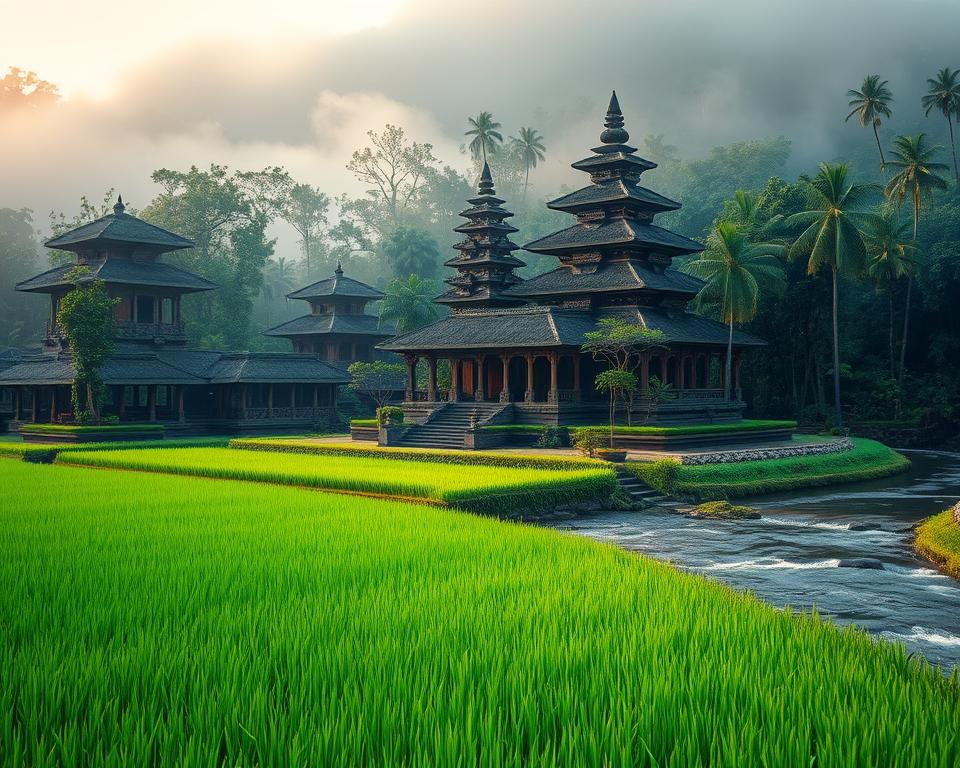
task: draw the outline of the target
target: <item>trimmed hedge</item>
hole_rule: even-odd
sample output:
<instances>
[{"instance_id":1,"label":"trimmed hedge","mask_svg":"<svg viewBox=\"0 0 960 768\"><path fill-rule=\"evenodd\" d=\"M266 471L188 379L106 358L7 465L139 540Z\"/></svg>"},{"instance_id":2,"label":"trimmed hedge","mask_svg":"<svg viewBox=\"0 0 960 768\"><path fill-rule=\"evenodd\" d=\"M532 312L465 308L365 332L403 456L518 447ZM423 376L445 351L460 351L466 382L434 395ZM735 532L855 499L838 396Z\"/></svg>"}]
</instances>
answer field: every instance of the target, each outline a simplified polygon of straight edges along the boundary
<instances>
[{"instance_id":1,"label":"trimmed hedge","mask_svg":"<svg viewBox=\"0 0 960 768\"><path fill-rule=\"evenodd\" d=\"M677 465L672 485L660 477L655 466L661 462L625 464L627 468L661 493L684 496L705 500L725 499L882 478L907 470L910 466L909 460L881 443L861 438L850 438L854 449L840 453L707 465Z\"/></svg>"},{"instance_id":2,"label":"trimmed hedge","mask_svg":"<svg viewBox=\"0 0 960 768\"><path fill-rule=\"evenodd\" d=\"M21 433L48 434L74 434L78 435L93 434L109 434L155 432L160 433L164 431L164 426L160 424L147 423L141 424L97 425L38 424L23 425L20 429Z\"/></svg>"},{"instance_id":3,"label":"trimmed hedge","mask_svg":"<svg viewBox=\"0 0 960 768\"><path fill-rule=\"evenodd\" d=\"M670 457L649 462L626 462L623 466L652 488L666 495L672 495L675 489L678 471L682 464L677 460Z\"/></svg>"},{"instance_id":4,"label":"trimmed hedge","mask_svg":"<svg viewBox=\"0 0 960 768\"><path fill-rule=\"evenodd\" d=\"M33 463L51 463L62 453L68 452L102 450L127 450L143 448L225 447L229 444L229 437L199 437L193 438L135 441L98 442L58 444L41 444L0 441L0 458L14 458Z\"/></svg>"},{"instance_id":5,"label":"trimmed hedge","mask_svg":"<svg viewBox=\"0 0 960 768\"><path fill-rule=\"evenodd\" d=\"M960 527L954 518L954 511L950 509L922 521L917 527L913 546L915 551L921 556L930 561L955 578L960 579Z\"/></svg>"},{"instance_id":6,"label":"trimmed hedge","mask_svg":"<svg viewBox=\"0 0 960 768\"><path fill-rule=\"evenodd\" d=\"M351 428L361 428L365 427L376 428L378 427L378 421L375 417L371 419L351 419L350 424Z\"/></svg>"},{"instance_id":7,"label":"trimmed hedge","mask_svg":"<svg viewBox=\"0 0 960 768\"><path fill-rule=\"evenodd\" d=\"M604 462L588 459L565 457L518 455L479 451L446 451L441 449L397 448L343 444L305 442L301 440L269 438L236 438L229 441L229 447L238 449L321 455L347 455L456 464L561 470L592 469L608 465Z\"/></svg>"},{"instance_id":8,"label":"trimmed hedge","mask_svg":"<svg viewBox=\"0 0 960 768\"><path fill-rule=\"evenodd\" d=\"M738 422L671 426L614 426L614 435L639 435L664 436L706 434L742 431L762 431L776 429L796 429L797 421L779 420L743 420ZM538 434L544 425L520 424L481 426L480 431L514 434ZM560 426L572 434L584 430L597 430L609 434L609 425L577 425L575 426Z\"/></svg>"}]
</instances>

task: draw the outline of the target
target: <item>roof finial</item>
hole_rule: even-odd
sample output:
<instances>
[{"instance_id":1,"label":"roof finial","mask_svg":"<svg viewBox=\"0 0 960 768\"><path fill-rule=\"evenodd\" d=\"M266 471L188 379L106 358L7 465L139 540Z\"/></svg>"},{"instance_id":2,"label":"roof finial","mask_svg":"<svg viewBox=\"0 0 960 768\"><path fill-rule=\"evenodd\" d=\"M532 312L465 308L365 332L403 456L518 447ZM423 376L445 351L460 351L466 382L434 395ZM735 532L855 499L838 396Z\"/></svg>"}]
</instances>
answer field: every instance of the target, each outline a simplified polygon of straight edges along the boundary
<instances>
[{"instance_id":1,"label":"roof finial","mask_svg":"<svg viewBox=\"0 0 960 768\"><path fill-rule=\"evenodd\" d=\"M604 122L605 128L600 137L602 143L609 144L622 144L629 140L629 133L623 128L624 124L624 119L619 104L615 90L613 90Z\"/></svg>"},{"instance_id":2,"label":"roof finial","mask_svg":"<svg viewBox=\"0 0 960 768\"><path fill-rule=\"evenodd\" d=\"M122 200L122 195L118 195L117 201L113 207L114 214L118 216L124 213L125 210L125 206Z\"/></svg>"},{"instance_id":3,"label":"roof finial","mask_svg":"<svg viewBox=\"0 0 960 768\"><path fill-rule=\"evenodd\" d=\"M335 270L335 275L336 273L337 277L342 277L343 273L342 264L340 259L338 259L337 266Z\"/></svg>"},{"instance_id":4,"label":"roof finial","mask_svg":"<svg viewBox=\"0 0 960 768\"><path fill-rule=\"evenodd\" d=\"M481 196L488 195L495 195L494 185L488 163L485 160L484 162L478 187L478 192Z\"/></svg>"}]
</instances>

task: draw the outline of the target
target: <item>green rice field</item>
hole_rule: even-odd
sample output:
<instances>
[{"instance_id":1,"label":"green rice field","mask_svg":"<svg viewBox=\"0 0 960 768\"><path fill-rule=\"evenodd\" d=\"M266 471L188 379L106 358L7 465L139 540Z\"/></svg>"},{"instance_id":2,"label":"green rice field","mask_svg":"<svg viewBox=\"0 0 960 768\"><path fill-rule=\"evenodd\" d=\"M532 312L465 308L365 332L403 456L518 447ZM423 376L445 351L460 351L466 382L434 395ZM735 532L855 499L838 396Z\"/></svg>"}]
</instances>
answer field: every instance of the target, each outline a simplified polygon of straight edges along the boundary
<instances>
[{"instance_id":1,"label":"green rice field","mask_svg":"<svg viewBox=\"0 0 960 768\"><path fill-rule=\"evenodd\" d=\"M98 467L129 469L216 478L246 480L430 501L490 513L533 512L547 510L558 504L609 498L617 488L613 470L600 464L561 472L529 467L501 467L480 465L467 468L453 464L406 461L358 455L301 455L289 453L237 450L225 448L185 448L181 449L105 451L74 451L62 454L57 460L62 463Z\"/></svg>"},{"instance_id":2,"label":"green rice field","mask_svg":"<svg viewBox=\"0 0 960 768\"><path fill-rule=\"evenodd\" d=\"M545 529L516 525L439 508L261 484L0 461L0 637L0 761L6 765L537 765L780 766L917 765L947 768L960 762L960 675L947 679L901 648L852 629L837 630L816 618L779 612L752 597L600 543Z\"/></svg>"}]
</instances>

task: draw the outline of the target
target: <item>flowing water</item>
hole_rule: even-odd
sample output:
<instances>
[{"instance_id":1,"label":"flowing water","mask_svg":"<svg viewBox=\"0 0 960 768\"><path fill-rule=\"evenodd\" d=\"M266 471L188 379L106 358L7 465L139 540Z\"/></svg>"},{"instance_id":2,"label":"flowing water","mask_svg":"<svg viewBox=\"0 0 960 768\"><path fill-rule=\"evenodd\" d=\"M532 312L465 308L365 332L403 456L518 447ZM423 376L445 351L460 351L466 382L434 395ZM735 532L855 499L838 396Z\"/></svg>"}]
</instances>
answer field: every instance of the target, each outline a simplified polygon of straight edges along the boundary
<instances>
[{"instance_id":1,"label":"flowing water","mask_svg":"<svg viewBox=\"0 0 960 768\"><path fill-rule=\"evenodd\" d=\"M804 609L813 607L839 624L856 623L871 632L904 643L909 651L917 651L946 670L960 663L960 582L941 574L911 552L912 526L921 519L943 510L960 500L960 454L913 451L906 452L914 464L910 473L880 481L743 500L763 514L762 520L734 521L696 520L670 513L605 513L563 526L585 536L616 543L626 549L671 562L678 567L707 575L738 589L747 589L772 604ZM838 567L841 559L868 558L881 561L884 570ZM860 524L877 525L879 530L849 530Z\"/></svg>"}]
</instances>

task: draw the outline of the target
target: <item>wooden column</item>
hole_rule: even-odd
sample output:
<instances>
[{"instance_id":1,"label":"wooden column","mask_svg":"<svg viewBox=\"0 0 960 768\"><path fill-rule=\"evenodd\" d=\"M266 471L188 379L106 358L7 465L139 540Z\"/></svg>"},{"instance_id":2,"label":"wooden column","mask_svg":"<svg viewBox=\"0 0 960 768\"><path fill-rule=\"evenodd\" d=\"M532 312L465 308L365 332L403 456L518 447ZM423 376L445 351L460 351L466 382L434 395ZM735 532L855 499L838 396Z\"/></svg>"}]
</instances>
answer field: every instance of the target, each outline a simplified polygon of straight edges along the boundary
<instances>
[{"instance_id":1,"label":"wooden column","mask_svg":"<svg viewBox=\"0 0 960 768\"><path fill-rule=\"evenodd\" d=\"M22 387L16 387L14 391L15 402L14 409L15 420L20 422L21 418L21 401Z\"/></svg>"},{"instance_id":2,"label":"wooden column","mask_svg":"<svg viewBox=\"0 0 960 768\"><path fill-rule=\"evenodd\" d=\"M121 385L119 386L118 405L119 417L121 420L125 418L126 414L126 386Z\"/></svg>"},{"instance_id":3,"label":"wooden column","mask_svg":"<svg viewBox=\"0 0 960 768\"><path fill-rule=\"evenodd\" d=\"M268 418L273 418L273 385L271 382L268 386L268 395L267 414Z\"/></svg>"},{"instance_id":4,"label":"wooden column","mask_svg":"<svg viewBox=\"0 0 960 768\"><path fill-rule=\"evenodd\" d=\"M484 392L484 355L478 355L475 360L477 385L474 392L474 399L477 401L483 401L485 397Z\"/></svg>"},{"instance_id":5,"label":"wooden column","mask_svg":"<svg viewBox=\"0 0 960 768\"><path fill-rule=\"evenodd\" d=\"M178 388L178 421L183 424L185 420L185 386L181 384Z\"/></svg>"},{"instance_id":6,"label":"wooden column","mask_svg":"<svg viewBox=\"0 0 960 768\"><path fill-rule=\"evenodd\" d=\"M506 354L501 354L502 374L502 385L499 397L499 401L502 403L510 402L509 369L509 367L511 356L505 353Z\"/></svg>"},{"instance_id":7,"label":"wooden column","mask_svg":"<svg viewBox=\"0 0 960 768\"><path fill-rule=\"evenodd\" d=\"M647 391L649 384L649 369L650 357L649 353L642 353L640 360L640 391Z\"/></svg>"},{"instance_id":8,"label":"wooden column","mask_svg":"<svg viewBox=\"0 0 960 768\"><path fill-rule=\"evenodd\" d=\"M314 408L318 407L319 391L319 385L315 384L313 386L313 406Z\"/></svg>"},{"instance_id":9,"label":"wooden column","mask_svg":"<svg viewBox=\"0 0 960 768\"><path fill-rule=\"evenodd\" d=\"M687 358L685 354L681 353L678 357L678 384L677 382L678 389L684 389L686 386L686 364Z\"/></svg>"},{"instance_id":10,"label":"wooden column","mask_svg":"<svg viewBox=\"0 0 960 768\"><path fill-rule=\"evenodd\" d=\"M407 370L407 377L405 395L405 399L408 403L414 401L416 392L416 367L417 357L414 355L405 355L404 358Z\"/></svg>"},{"instance_id":11,"label":"wooden column","mask_svg":"<svg viewBox=\"0 0 960 768\"><path fill-rule=\"evenodd\" d=\"M291 413L294 418L296 414L296 384L291 384Z\"/></svg>"},{"instance_id":12,"label":"wooden column","mask_svg":"<svg viewBox=\"0 0 960 768\"><path fill-rule=\"evenodd\" d=\"M55 423L56 419L56 406L57 402L56 393L56 386L52 386L50 392L50 404L49 423Z\"/></svg>"},{"instance_id":13,"label":"wooden column","mask_svg":"<svg viewBox=\"0 0 960 768\"><path fill-rule=\"evenodd\" d=\"M548 402L556 403L558 400L558 353L552 351L549 355L550 371L550 387L548 395Z\"/></svg>"},{"instance_id":14,"label":"wooden column","mask_svg":"<svg viewBox=\"0 0 960 768\"><path fill-rule=\"evenodd\" d=\"M534 381L533 368L535 357L531 352L526 355L527 371L527 384L524 399L525 402L534 402Z\"/></svg>"},{"instance_id":15,"label":"wooden column","mask_svg":"<svg viewBox=\"0 0 960 768\"><path fill-rule=\"evenodd\" d=\"M449 401L454 402L459 401L460 369L459 360L451 357L452 358L448 358L448 363L451 373L451 387L449 395Z\"/></svg>"},{"instance_id":16,"label":"wooden column","mask_svg":"<svg viewBox=\"0 0 960 768\"><path fill-rule=\"evenodd\" d=\"M37 387L31 389L31 420L33 423L37 423L38 411L38 407L39 391Z\"/></svg>"},{"instance_id":17,"label":"wooden column","mask_svg":"<svg viewBox=\"0 0 960 768\"><path fill-rule=\"evenodd\" d=\"M733 362L733 367L734 387L732 392L734 397L738 400L740 400L741 380L741 368L742 358L739 352L734 353Z\"/></svg>"},{"instance_id":18,"label":"wooden column","mask_svg":"<svg viewBox=\"0 0 960 768\"><path fill-rule=\"evenodd\" d=\"M148 403L149 421L153 422L156 421L156 410L157 388L157 384L152 384L148 386Z\"/></svg>"},{"instance_id":19,"label":"wooden column","mask_svg":"<svg viewBox=\"0 0 960 768\"><path fill-rule=\"evenodd\" d=\"M240 395L241 405L240 409L241 415L241 419L245 420L247 417L247 389L245 384L240 384Z\"/></svg>"},{"instance_id":20,"label":"wooden column","mask_svg":"<svg viewBox=\"0 0 960 768\"><path fill-rule=\"evenodd\" d=\"M575 402L580 402L581 398L581 369L580 371L581 361L580 352L578 351L573 353L572 357L573 369L573 397Z\"/></svg>"},{"instance_id":21,"label":"wooden column","mask_svg":"<svg viewBox=\"0 0 960 768\"><path fill-rule=\"evenodd\" d=\"M429 356L427 359L428 368L427 377L427 400L431 402L435 402L437 398L436 386L437 376L437 361L435 357Z\"/></svg>"}]
</instances>

